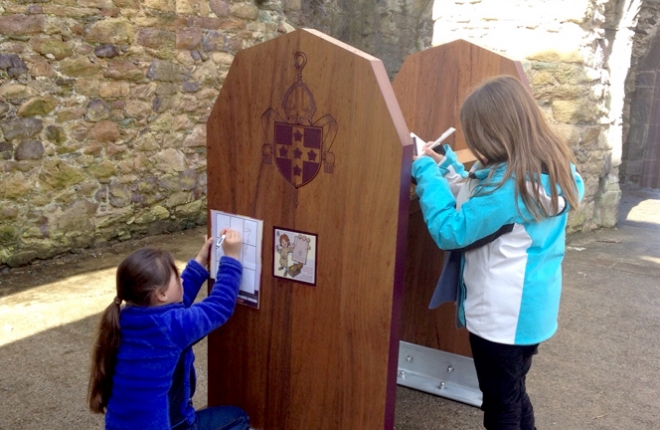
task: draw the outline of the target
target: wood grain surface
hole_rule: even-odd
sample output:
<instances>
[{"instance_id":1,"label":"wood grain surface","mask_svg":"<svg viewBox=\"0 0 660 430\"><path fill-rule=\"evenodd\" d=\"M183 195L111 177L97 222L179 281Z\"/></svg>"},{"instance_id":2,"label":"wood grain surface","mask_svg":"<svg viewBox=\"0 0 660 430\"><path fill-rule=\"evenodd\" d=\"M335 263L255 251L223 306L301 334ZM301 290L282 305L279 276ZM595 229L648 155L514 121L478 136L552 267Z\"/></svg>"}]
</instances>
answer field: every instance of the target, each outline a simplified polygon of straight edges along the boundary
<instances>
[{"instance_id":1,"label":"wood grain surface","mask_svg":"<svg viewBox=\"0 0 660 430\"><path fill-rule=\"evenodd\" d=\"M520 63L463 40L456 41L425 50L407 57L393 83L393 87L409 129L424 140L434 140L450 127L456 127L456 132L447 140L457 152L461 161L469 166L476 160L467 148L459 117L460 108L463 101L478 84L490 77L503 74L513 75L528 84ZM466 356L472 356L466 329L457 330L455 326L455 305L449 302L434 310L427 309L442 268L443 255L428 232L417 201L413 196L410 211L401 340Z\"/></svg>"},{"instance_id":2,"label":"wood grain surface","mask_svg":"<svg viewBox=\"0 0 660 430\"><path fill-rule=\"evenodd\" d=\"M412 149L406 125L381 61L313 30L299 30L237 53L208 122L208 208L264 220L260 310L239 305L229 321L209 337L209 405L234 404L247 410L254 429L392 429L393 425L401 298L404 273ZM281 174L273 160L265 165L262 156L267 152L273 129L262 127L262 116L269 108L284 117L283 97L298 77L294 55L297 51L307 55L301 78L315 99L316 111L312 113L312 123L329 114L337 123L337 133L330 150L334 156L333 173L326 173L323 165L315 178L297 189ZM317 234L317 285L311 286L271 276L274 254L273 229L277 227ZM302 114L310 115L310 105L303 95L298 98Z\"/></svg>"}]
</instances>

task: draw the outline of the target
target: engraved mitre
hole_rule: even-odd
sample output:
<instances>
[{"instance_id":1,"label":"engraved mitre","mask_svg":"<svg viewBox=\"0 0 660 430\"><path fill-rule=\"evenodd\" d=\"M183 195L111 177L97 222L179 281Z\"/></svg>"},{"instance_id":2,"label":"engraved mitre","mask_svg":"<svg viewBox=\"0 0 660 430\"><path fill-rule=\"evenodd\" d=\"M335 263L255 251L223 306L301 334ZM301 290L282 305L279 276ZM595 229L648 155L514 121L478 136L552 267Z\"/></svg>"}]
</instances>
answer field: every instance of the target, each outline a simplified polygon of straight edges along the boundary
<instances>
[{"instance_id":1,"label":"engraved mitre","mask_svg":"<svg viewBox=\"0 0 660 430\"><path fill-rule=\"evenodd\" d=\"M305 54L301 52L297 52L294 57L295 61L295 67L297 70L297 78L295 83L289 88L285 94L281 105L285 113L286 121L291 124L300 124L311 125L316 109L316 105L312 93L302 79L302 70L305 66L307 60Z\"/></svg>"}]
</instances>

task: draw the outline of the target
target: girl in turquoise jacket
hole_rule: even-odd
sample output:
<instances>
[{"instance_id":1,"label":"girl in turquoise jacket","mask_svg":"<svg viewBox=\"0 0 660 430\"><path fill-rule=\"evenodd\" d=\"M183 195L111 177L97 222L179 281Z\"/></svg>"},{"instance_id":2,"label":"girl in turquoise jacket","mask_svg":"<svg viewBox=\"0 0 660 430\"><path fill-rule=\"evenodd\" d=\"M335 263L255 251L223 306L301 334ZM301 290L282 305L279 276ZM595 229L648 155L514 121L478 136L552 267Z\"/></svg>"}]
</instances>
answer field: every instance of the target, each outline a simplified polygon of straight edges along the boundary
<instances>
[{"instance_id":1,"label":"girl in turquoise jacket","mask_svg":"<svg viewBox=\"0 0 660 430\"><path fill-rule=\"evenodd\" d=\"M573 156L565 142L549 127L531 94L518 80L510 76L498 76L485 82L467 97L461 109L460 119L467 145L478 160L467 173L451 149L445 144L439 154L428 148L413 162L413 171L424 219L433 238L441 249L461 253L458 287L458 317L468 330L476 371L483 396L484 426L489 429L535 430L533 408L525 388L525 378L539 343L551 337L556 331L561 289L561 267L565 246L565 231L568 211L576 207L583 194L583 182L573 163Z\"/></svg>"}]
</instances>

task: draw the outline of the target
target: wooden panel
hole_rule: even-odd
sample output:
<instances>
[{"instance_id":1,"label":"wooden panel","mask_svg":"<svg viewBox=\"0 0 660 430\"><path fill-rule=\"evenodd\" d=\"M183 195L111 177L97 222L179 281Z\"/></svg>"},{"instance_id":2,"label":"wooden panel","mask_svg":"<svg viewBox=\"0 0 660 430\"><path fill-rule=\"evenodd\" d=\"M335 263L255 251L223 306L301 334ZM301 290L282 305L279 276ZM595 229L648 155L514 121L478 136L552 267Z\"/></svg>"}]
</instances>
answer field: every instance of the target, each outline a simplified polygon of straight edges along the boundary
<instances>
[{"instance_id":1,"label":"wooden panel","mask_svg":"<svg viewBox=\"0 0 660 430\"><path fill-rule=\"evenodd\" d=\"M469 165L475 160L467 147L459 118L461 104L470 92L486 78L502 74L513 75L527 83L522 67L516 62L463 40L459 40L426 50L407 57L392 85L409 128L424 140L431 140L436 138L449 127L455 127L456 131L448 141L456 151L460 161ZM466 329L455 330L455 304L446 304L435 310L429 310L428 305L442 269L443 254L431 238L426 227L417 201L413 194L410 212L401 340L466 356L471 355Z\"/></svg>"},{"instance_id":2,"label":"wooden panel","mask_svg":"<svg viewBox=\"0 0 660 430\"><path fill-rule=\"evenodd\" d=\"M256 429L380 429L393 427L400 311L404 270L412 149L404 120L381 61L312 30L300 30L242 51L237 54L208 122L208 207L264 220L263 257L260 311L239 305L228 323L209 336L209 405L234 404L247 410ZM336 137L329 150L335 158L332 174L325 171L330 155L314 179L297 188L280 173L271 155L271 164L264 164L262 156L273 133L271 118L290 123L296 120L284 118L284 96L299 77L293 54L303 52L307 60L299 75L315 100L316 112L303 90L296 100L298 116L312 116L312 123L320 126L323 115L330 115L337 125ZM316 233L318 249L316 287L273 277L273 227ZM328 125L324 126L324 151L330 146Z\"/></svg>"}]
</instances>

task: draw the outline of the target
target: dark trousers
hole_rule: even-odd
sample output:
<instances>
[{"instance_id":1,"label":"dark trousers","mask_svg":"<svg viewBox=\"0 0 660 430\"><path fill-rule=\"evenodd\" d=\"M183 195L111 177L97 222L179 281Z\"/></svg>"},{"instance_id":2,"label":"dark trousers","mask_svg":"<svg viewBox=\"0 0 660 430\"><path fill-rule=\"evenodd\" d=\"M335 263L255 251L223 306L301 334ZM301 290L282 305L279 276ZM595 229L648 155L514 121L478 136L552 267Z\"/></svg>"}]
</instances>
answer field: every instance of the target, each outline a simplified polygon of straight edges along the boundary
<instances>
[{"instance_id":1,"label":"dark trousers","mask_svg":"<svg viewBox=\"0 0 660 430\"><path fill-rule=\"evenodd\" d=\"M534 413L532 405L525 386L526 376L531 367L532 357L538 350L538 344L525 346L498 344L469 333L469 338L480 389L483 394L483 400L481 408L484 412L483 426L488 430L535 430Z\"/></svg>"}]
</instances>

